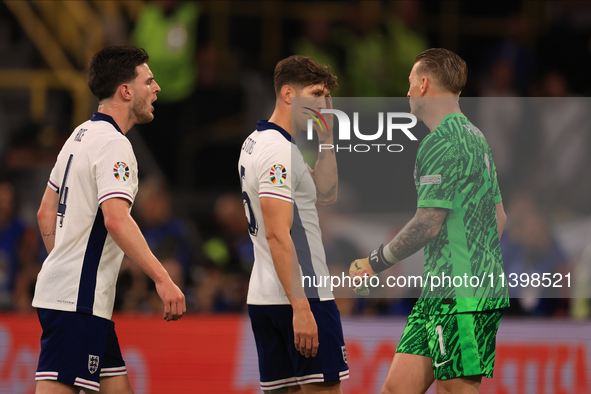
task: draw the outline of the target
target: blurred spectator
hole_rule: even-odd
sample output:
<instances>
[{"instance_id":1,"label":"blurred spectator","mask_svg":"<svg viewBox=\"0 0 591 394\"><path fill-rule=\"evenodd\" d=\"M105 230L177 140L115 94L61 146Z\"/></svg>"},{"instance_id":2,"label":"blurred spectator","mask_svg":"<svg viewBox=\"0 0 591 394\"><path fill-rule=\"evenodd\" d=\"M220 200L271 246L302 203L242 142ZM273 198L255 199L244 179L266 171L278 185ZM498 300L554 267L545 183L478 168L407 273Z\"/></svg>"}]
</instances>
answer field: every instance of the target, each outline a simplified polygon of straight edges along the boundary
<instances>
[{"instance_id":1,"label":"blurred spectator","mask_svg":"<svg viewBox=\"0 0 591 394\"><path fill-rule=\"evenodd\" d=\"M578 261L573 264L572 275L573 283L572 294L572 301L571 305L570 316L576 319L589 319L591 316L591 288L588 283L591 283L591 242L588 241L587 245Z\"/></svg>"},{"instance_id":2,"label":"blurred spectator","mask_svg":"<svg viewBox=\"0 0 591 394\"><path fill-rule=\"evenodd\" d=\"M250 272L251 268L254 263L254 254L253 245L248 234L248 229L242 197L238 194L224 194L217 198L214 207L214 215L219 226L222 232L222 238L227 245L229 250L229 254L228 269L235 271L239 271Z\"/></svg>"},{"instance_id":3,"label":"blurred spectator","mask_svg":"<svg viewBox=\"0 0 591 394\"><path fill-rule=\"evenodd\" d=\"M213 212L221 234L211 238L204 244L204 252L207 258L214 263L214 267L204 270L197 291L197 299L201 309L219 312L239 312L245 309L249 275L254 263L254 252L252 243L249 236L242 197L238 194L229 193L222 195L216 199Z\"/></svg>"},{"instance_id":4,"label":"blurred spectator","mask_svg":"<svg viewBox=\"0 0 591 394\"><path fill-rule=\"evenodd\" d=\"M102 24L103 42L104 46L117 45L117 46L126 45L128 42L129 36L130 22L125 17L123 13L119 12L120 10L111 3L105 2L103 5L103 17L101 22Z\"/></svg>"},{"instance_id":5,"label":"blurred spectator","mask_svg":"<svg viewBox=\"0 0 591 394\"><path fill-rule=\"evenodd\" d=\"M481 74L485 76L483 94L490 97L520 96L522 97L527 95L531 79L534 62L533 54L526 44L528 31L528 20L521 15L512 15L507 18L505 36L498 45L494 46L484 57L484 64ZM495 80L497 91L491 91L486 82L490 79L486 76L492 76Z\"/></svg>"},{"instance_id":6,"label":"blurred spectator","mask_svg":"<svg viewBox=\"0 0 591 394\"><path fill-rule=\"evenodd\" d=\"M340 45L345 49L345 72L346 82L342 83L342 95L365 97L405 97L408 91L408 76L418 54L428 48L428 42L415 30L420 23L421 17L420 1L401 1L391 2L384 18L383 11L377 2L365 2L361 1L355 3L350 9L348 29L339 31ZM379 24L384 19L384 25Z\"/></svg>"},{"instance_id":7,"label":"blurred spectator","mask_svg":"<svg viewBox=\"0 0 591 394\"><path fill-rule=\"evenodd\" d=\"M152 122L142 126L142 135L146 140L161 168L177 168L179 143L187 133L194 131L194 95L197 82L197 29L200 7L196 1L158 0L146 4L137 20L132 36L132 43L146 50L150 56L150 69L162 90L154 104L155 116ZM171 179L175 182L176 172L172 172Z\"/></svg>"},{"instance_id":8,"label":"blurred spectator","mask_svg":"<svg viewBox=\"0 0 591 394\"><path fill-rule=\"evenodd\" d=\"M409 85L408 81L408 77L413 66L416 56L425 50L429 47L428 43L422 34L418 30L423 18L420 1L410 0L403 0L391 2L386 14L386 20L385 24L386 32L386 38L384 50L384 58L388 72L388 95L394 97L406 97Z\"/></svg>"},{"instance_id":9,"label":"blurred spectator","mask_svg":"<svg viewBox=\"0 0 591 394\"><path fill-rule=\"evenodd\" d=\"M349 9L348 21L349 25L338 32L339 43L345 50L345 73L341 87L340 95L355 97L383 97L388 96L387 89L389 71L386 66L384 50L385 46L385 40L380 30L380 8L376 2L369 2L357 1Z\"/></svg>"},{"instance_id":10,"label":"blurred spectator","mask_svg":"<svg viewBox=\"0 0 591 394\"><path fill-rule=\"evenodd\" d=\"M527 274L531 282L532 274L540 274L540 281L544 273L548 273L555 280L554 273L566 273L569 263L565 254L552 232L551 226L538 209L531 195L527 193L522 192L514 194L507 205L507 214L508 220L506 229L501 239L501 246L503 257L505 273L509 282L515 283L515 280L511 278L511 274L516 274L519 286L509 286L509 292L512 299L508 313L520 315L539 316L566 316L569 307L568 302L560 292L558 288L539 286L523 286L519 275Z\"/></svg>"},{"instance_id":11,"label":"blurred spectator","mask_svg":"<svg viewBox=\"0 0 591 394\"><path fill-rule=\"evenodd\" d=\"M505 58L498 58L492 65L481 84L480 97L514 97L518 96L518 93L514 86L515 77L514 70L510 61Z\"/></svg>"},{"instance_id":12,"label":"blurred spectator","mask_svg":"<svg viewBox=\"0 0 591 394\"><path fill-rule=\"evenodd\" d=\"M199 4L189 1L167 0L151 1L145 6L137 20L132 36L133 43L145 49L150 56L150 67L163 91L157 95L160 102L171 104L180 102L188 98L194 91L197 76L196 61L196 47L197 23L199 15Z\"/></svg>"},{"instance_id":13,"label":"blurred spectator","mask_svg":"<svg viewBox=\"0 0 591 394\"><path fill-rule=\"evenodd\" d=\"M0 106L0 176L3 171L4 167L4 163L2 163L4 155L8 147L8 142L9 131L7 125L6 117L3 110L2 106Z\"/></svg>"},{"instance_id":14,"label":"blurred spectator","mask_svg":"<svg viewBox=\"0 0 591 394\"><path fill-rule=\"evenodd\" d=\"M326 262L331 276L340 278L344 272L347 277L349 274L348 270L350 263L362 255L357 246L349 239L339 231L343 229L351 226L351 222L347 215L342 211L346 208L351 214L353 201L346 201L354 198L348 190L342 183L339 187L339 194L337 202L331 206L317 206L319 221L322 234L322 242L324 246L326 257ZM346 316L361 313L366 303L363 299L356 298L352 289L342 286L334 288L333 292L340 314Z\"/></svg>"},{"instance_id":15,"label":"blurred spectator","mask_svg":"<svg viewBox=\"0 0 591 394\"><path fill-rule=\"evenodd\" d=\"M184 222L184 221L173 215L171 195L169 190L163 181L154 178L142 181L135 203L134 214L137 214L137 221L152 252L161 262L175 283L182 289L187 284L187 280L190 276L195 258L194 249L195 237ZM124 310L151 310L160 311L161 303L157 295L153 284L135 263L126 258L121 267L117 305Z\"/></svg>"},{"instance_id":16,"label":"blurred spectator","mask_svg":"<svg viewBox=\"0 0 591 394\"><path fill-rule=\"evenodd\" d=\"M520 147L519 141L524 137L523 126L525 101L517 97L518 93L513 87L514 71L509 61L500 57L492 67L490 72L481 85L480 98L474 99L477 103L477 125L483 132L491 148L500 184L505 193L511 189L518 180L516 168L522 168L515 164L523 154L515 155Z\"/></svg>"},{"instance_id":17,"label":"blurred spectator","mask_svg":"<svg viewBox=\"0 0 591 394\"><path fill-rule=\"evenodd\" d=\"M339 47L335 44L333 34L333 22L328 15L319 8L314 8L309 11L307 17L303 23L303 35L295 43L293 47L293 54L308 56L321 64L326 64L330 66L333 72L337 77L342 75L340 58L343 56L339 51ZM339 89L330 93L334 96L339 95Z\"/></svg>"},{"instance_id":18,"label":"blurred spectator","mask_svg":"<svg viewBox=\"0 0 591 394\"><path fill-rule=\"evenodd\" d=\"M587 1L561 0L552 0L547 3L546 10L546 24L537 44L540 63L547 67L553 67L559 69L569 81L571 88L581 95L588 96L591 86L591 77L584 70L588 70L591 66L591 52L589 48L589 39L591 32L591 3Z\"/></svg>"},{"instance_id":19,"label":"blurred spectator","mask_svg":"<svg viewBox=\"0 0 591 394\"><path fill-rule=\"evenodd\" d=\"M194 294L196 310L202 312L242 312L245 308L249 274L254 262L254 253L252 243L249 238L242 198L239 194L230 193L219 196L214 204L213 215L218 226L218 233L206 241L203 245L203 252L205 259L210 263L195 268L192 275L195 285Z\"/></svg>"},{"instance_id":20,"label":"blurred spectator","mask_svg":"<svg viewBox=\"0 0 591 394\"><path fill-rule=\"evenodd\" d=\"M535 174L533 186L544 206L555 209L566 208L573 211L590 213L589 198L591 194L591 186L589 182L581 181L587 177L588 170L591 166L591 157L588 152L591 145L591 114L588 109L589 103L587 99L574 96L563 73L552 71L545 74L541 82L541 95L548 98L535 98L536 109L539 120L539 130L538 137L540 146L529 174Z\"/></svg>"},{"instance_id":21,"label":"blurred spectator","mask_svg":"<svg viewBox=\"0 0 591 394\"><path fill-rule=\"evenodd\" d=\"M52 126L42 125L31 122L27 122L12 133L12 137L9 143L9 147L4 158L7 167L12 170L21 170L36 169L44 167L51 168L61 147L69 135L69 133L60 131Z\"/></svg>"},{"instance_id":22,"label":"blurred spectator","mask_svg":"<svg viewBox=\"0 0 591 394\"><path fill-rule=\"evenodd\" d=\"M25 224L17 215L17 200L15 190L12 184L7 181L0 181L0 309L31 310L32 293L35 281L40 268L40 246L39 237L33 230L28 228Z\"/></svg>"},{"instance_id":23,"label":"blurred spectator","mask_svg":"<svg viewBox=\"0 0 591 394\"><path fill-rule=\"evenodd\" d=\"M165 182L159 179L154 178L142 181L135 204L135 212L138 217L138 222L147 242L155 256L161 260L168 259L174 259L178 264L182 273L189 274L194 260L194 236L183 220L173 214L172 197L169 189Z\"/></svg>"}]
</instances>

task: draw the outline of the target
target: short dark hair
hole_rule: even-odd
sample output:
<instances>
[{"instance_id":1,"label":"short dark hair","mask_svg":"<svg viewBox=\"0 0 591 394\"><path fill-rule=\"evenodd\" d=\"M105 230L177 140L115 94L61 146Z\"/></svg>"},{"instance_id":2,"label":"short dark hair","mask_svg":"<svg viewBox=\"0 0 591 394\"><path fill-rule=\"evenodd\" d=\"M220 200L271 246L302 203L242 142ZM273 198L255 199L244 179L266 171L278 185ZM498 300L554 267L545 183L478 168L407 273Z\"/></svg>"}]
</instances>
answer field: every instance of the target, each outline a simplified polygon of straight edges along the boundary
<instances>
[{"instance_id":1,"label":"short dark hair","mask_svg":"<svg viewBox=\"0 0 591 394\"><path fill-rule=\"evenodd\" d=\"M294 55L280 61L277 65L274 72L274 86L277 97L279 96L283 86L288 85L294 85L298 87L304 87L318 84L322 84L327 90L332 91L338 88L338 80L336 76L331 73L330 65L320 64L311 58L307 56Z\"/></svg>"},{"instance_id":2,"label":"short dark hair","mask_svg":"<svg viewBox=\"0 0 591 394\"><path fill-rule=\"evenodd\" d=\"M136 67L145 63L150 59L147 53L144 49L129 46L109 46L104 48L93 56L89 64L88 75L88 84L90 89L99 102L104 99L112 97L120 85L131 81L138 76Z\"/></svg>"},{"instance_id":3,"label":"short dark hair","mask_svg":"<svg viewBox=\"0 0 591 394\"><path fill-rule=\"evenodd\" d=\"M416 72L425 72L431 74L443 88L455 94L460 94L464 88L467 80L467 74L468 72L466 62L460 56L449 50L442 48L432 48L424 51L416 57L415 64L420 62Z\"/></svg>"}]
</instances>

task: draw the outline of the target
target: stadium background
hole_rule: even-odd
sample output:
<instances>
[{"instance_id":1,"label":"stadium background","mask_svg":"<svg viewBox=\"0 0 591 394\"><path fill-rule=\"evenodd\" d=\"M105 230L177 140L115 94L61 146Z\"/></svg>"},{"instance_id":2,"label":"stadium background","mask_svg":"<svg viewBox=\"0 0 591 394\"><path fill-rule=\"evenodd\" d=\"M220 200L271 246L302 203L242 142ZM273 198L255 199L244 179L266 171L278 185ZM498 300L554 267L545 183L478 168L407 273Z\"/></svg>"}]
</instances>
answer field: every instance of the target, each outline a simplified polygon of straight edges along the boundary
<instances>
[{"instance_id":1,"label":"stadium background","mask_svg":"<svg viewBox=\"0 0 591 394\"><path fill-rule=\"evenodd\" d=\"M591 3L580 1L260 1L0 1L0 321L0 393L33 393L40 329L30 302L34 281L44 257L34 217L55 157L74 126L87 119L97 105L87 89L85 68L91 55L107 44L133 44L147 48L151 58L150 65L163 91L155 105L155 121L129 133L140 166L140 192L133 212L154 251L186 293L190 313L179 322L166 324L159 319L160 304L150 283L135 266L125 260L118 285L115 320L136 393L257 393L257 363L245 307L248 274L252 261L236 170L237 156L243 139L273 108L272 70L277 61L291 54L307 54L332 65L341 83L337 96L382 97L406 95L407 77L415 55L429 47L443 47L456 51L470 66L464 97L555 97L588 96L591 89ZM502 129L495 133L483 130L493 149L509 220L503 246L506 260L573 273L577 283L571 297L549 299L515 298L501 325L495 379L485 382L483 391L493 393L591 393L591 328L589 304L591 273L591 195L589 177L591 150L591 125L584 123L573 127ZM379 392L412 300L372 299L360 302L343 299L338 301L343 318L352 378L343 384L344 393ZM327 230L325 242L331 268L344 269L349 263L341 256L365 255L372 246ZM403 192L392 206L392 233L413 213L415 195ZM343 188L344 203L356 192ZM325 220L340 212L322 211Z\"/></svg>"}]
</instances>

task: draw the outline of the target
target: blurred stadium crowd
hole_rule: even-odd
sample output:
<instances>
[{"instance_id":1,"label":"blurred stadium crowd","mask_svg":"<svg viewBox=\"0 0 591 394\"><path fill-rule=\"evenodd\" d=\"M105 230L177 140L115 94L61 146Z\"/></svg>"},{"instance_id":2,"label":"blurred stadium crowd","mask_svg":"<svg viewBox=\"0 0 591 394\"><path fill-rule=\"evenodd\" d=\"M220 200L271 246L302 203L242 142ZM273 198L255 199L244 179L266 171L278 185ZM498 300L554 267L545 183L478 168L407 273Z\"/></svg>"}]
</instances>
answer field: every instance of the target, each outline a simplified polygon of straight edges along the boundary
<instances>
[{"instance_id":1,"label":"blurred stadium crowd","mask_svg":"<svg viewBox=\"0 0 591 394\"><path fill-rule=\"evenodd\" d=\"M494 153L509 223L502 241L506 272L545 271L576 272L578 278L591 278L591 248L568 248L559 232L565 227L591 245L591 181L591 123L584 121L589 108L571 105L564 108L565 119L539 122L548 127L522 127L513 97L557 97L586 96L591 92L591 3L572 1L514 2L418 1L137 1L129 9L117 5L108 13L91 0L83 2L99 22L100 44L130 44L145 48L150 56L150 66L162 90L155 105L155 121L128 133L137 155L142 178L133 213L154 252L186 294L190 312L244 312L248 278L254 255L247 231L236 168L240 144L258 120L271 114L274 103L272 71L277 61L291 54L308 55L333 67L342 87L334 94L343 97L404 97L408 87L408 75L416 55L427 48L441 46L455 51L466 60L470 69L466 97L503 97L498 106L482 108L478 116L499 118L497 130L483 130ZM45 253L36 226L36 211L57 153L76 124L76 98L63 88L48 89L44 97L47 106L42 116L30 117L30 101L35 99L34 90L17 89L0 75L0 310L31 311L32 290ZM0 3L0 70L35 70L53 67L23 23L23 11L7 1ZM590 318L588 280L581 279L576 298L537 299L535 295L517 296L509 315ZM133 263L124 260L118 284L115 310L130 312L160 312L161 306L152 283ZM409 314L411 300L369 299L365 300L340 300L341 313L371 315ZM348 257L368 254L351 240L336 237L325 234L327 260L336 272L349 266ZM52 15L43 3L65 8L61 1L25 2L60 40L46 15ZM93 101L85 111L87 117L96 105ZM413 206L414 201L400 201L400 206Z\"/></svg>"}]
</instances>

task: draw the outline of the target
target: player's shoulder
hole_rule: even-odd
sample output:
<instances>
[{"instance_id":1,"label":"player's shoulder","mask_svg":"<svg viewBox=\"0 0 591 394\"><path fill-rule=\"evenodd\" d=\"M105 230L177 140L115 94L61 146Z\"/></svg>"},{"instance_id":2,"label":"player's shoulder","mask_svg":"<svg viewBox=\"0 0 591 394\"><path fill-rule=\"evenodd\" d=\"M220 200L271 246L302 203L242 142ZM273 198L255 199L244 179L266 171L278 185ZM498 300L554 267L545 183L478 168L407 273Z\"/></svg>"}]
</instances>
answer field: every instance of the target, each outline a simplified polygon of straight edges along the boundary
<instances>
[{"instance_id":1,"label":"player's shoulder","mask_svg":"<svg viewBox=\"0 0 591 394\"><path fill-rule=\"evenodd\" d=\"M451 139L462 133L464 128L463 126L466 124L472 124L466 117L463 113L450 113L443 118L437 127L433 130L432 134L437 137L442 138L446 138Z\"/></svg>"},{"instance_id":2,"label":"player's shoulder","mask_svg":"<svg viewBox=\"0 0 591 394\"><path fill-rule=\"evenodd\" d=\"M479 129L475 126L470 121L463 113L452 113L445 116L434 130L425 137L424 144L425 146L433 145L446 144L455 145L470 135L477 135L483 137L483 136Z\"/></svg>"},{"instance_id":3,"label":"player's shoulder","mask_svg":"<svg viewBox=\"0 0 591 394\"><path fill-rule=\"evenodd\" d=\"M243 144L242 150L256 157L275 156L282 156L290 153L292 148L291 135L280 127L272 123L268 122L259 121L257 125L257 129L250 134L245 140Z\"/></svg>"},{"instance_id":4,"label":"player's shoulder","mask_svg":"<svg viewBox=\"0 0 591 394\"><path fill-rule=\"evenodd\" d=\"M253 135L257 139L261 141L289 146L292 141L292 137L286 130L274 123L266 121L258 121L256 130L251 134L251 138Z\"/></svg>"},{"instance_id":5,"label":"player's shoulder","mask_svg":"<svg viewBox=\"0 0 591 394\"><path fill-rule=\"evenodd\" d=\"M478 127L473 124L463 113L453 113L446 116L438 126L436 129L437 133L436 134L443 138L448 137L446 138L455 139L462 138L468 135L484 138L483 134Z\"/></svg>"},{"instance_id":6,"label":"player's shoulder","mask_svg":"<svg viewBox=\"0 0 591 394\"><path fill-rule=\"evenodd\" d=\"M84 122L76 127L68 139L63 146L58 156L58 160L66 160L71 155L78 157L85 157L92 162L112 152L127 152L134 157L133 147L127 138L113 122L101 121L97 121L92 119Z\"/></svg>"},{"instance_id":7,"label":"player's shoulder","mask_svg":"<svg viewBox=\"0 0 591 394\"><path fill-rule=\"evenodd\" d=\"M107 135L109 139L114 140L129 141L112 118L105 116L105 119L99 118L95 114L92 118L82 123L75 128L71 136L72 138L77 140L88 139L104 139Z\"/></svg>"},{"instance_id":8,"label":"player's shoulder","mask_svg":"<svg viewBox=\"0 0 591 394\"><path fill-rule=\"evenodd\" d=\"M432 150L433 148L438 147L444 145L453 145L455 139L453 134L448 126L443 121L422 140L419 147L419 151L423 152Z\"/></svg>"},{"instance_id":9,"label":"player's shoulder","mask_svg":"<svg viewBox=\"0 0 591 394\"><path fill-rule=\"evenodd\" d=\"M103 121L96 121L90 120L84 123L84 124L90 133L90 140L96 148L100 149L106 146L124 146L131 149L132 145L128 138L121 132L119 128L109 122Z\"/></svg>"}]
</instances>

